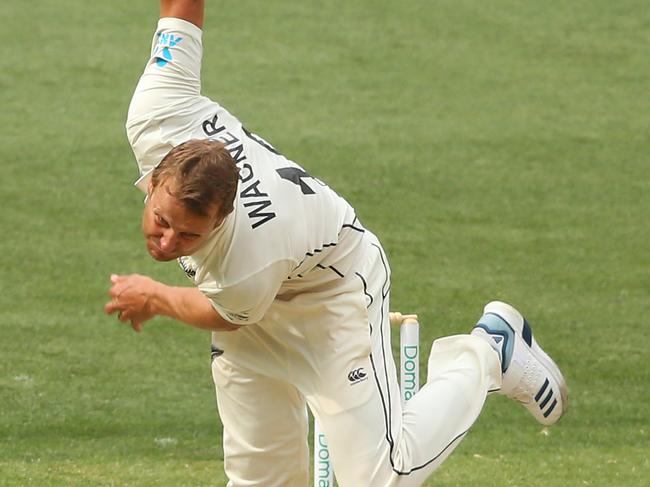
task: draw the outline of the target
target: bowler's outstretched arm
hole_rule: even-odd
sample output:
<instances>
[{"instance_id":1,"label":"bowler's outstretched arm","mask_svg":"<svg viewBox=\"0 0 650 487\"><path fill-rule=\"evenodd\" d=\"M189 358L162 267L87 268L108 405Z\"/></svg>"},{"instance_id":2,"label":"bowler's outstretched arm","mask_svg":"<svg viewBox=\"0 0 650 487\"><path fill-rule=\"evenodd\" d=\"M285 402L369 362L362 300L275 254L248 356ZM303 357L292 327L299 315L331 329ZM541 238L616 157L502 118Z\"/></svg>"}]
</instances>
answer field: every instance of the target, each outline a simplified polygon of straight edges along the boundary
<instances>
[{"instance_id":1,"label":"bowler's outstretched arm","mask_svg":"<svg viewBox=\"0 0 650 487\"><path fill-rule=\"evenodd\" d=\"M105 305L106 314L118 313L118 318L123 322L130 322L134 330L139 332L145 322L156 316L166 316L198 328L211 331L233 331L240 327L223 319L213 307L210 302L197 288L168 286L145 276L134 274L125 276L111 275L111 287L108 293L112 300Z\"/></svg>"}]
</instances>

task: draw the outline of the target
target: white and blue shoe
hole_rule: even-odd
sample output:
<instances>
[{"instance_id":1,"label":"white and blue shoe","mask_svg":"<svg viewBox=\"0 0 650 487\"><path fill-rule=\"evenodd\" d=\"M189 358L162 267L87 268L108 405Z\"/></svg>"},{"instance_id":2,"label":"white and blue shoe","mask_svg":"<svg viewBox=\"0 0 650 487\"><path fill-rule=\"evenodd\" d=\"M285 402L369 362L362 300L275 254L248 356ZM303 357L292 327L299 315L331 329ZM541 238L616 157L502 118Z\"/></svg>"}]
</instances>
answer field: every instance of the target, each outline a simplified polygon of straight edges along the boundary
<instances>
[{"instance_id":1,"label":"white and blue shoe","mask_svg":"<svg viewBox=\"0 0 650 487\"><path fill-rule=\"evenodd\" d=\"M484 313L471 333L485 338L500 355L502 372L502 385L499 392L522 403L539 422L545 425L554 424L561 418L568 406L568 391L566 382L556 364L535 341L529 324L517 310L506 303L495 301L487 304L484 309Z\"/></svg>"}]
</instances>

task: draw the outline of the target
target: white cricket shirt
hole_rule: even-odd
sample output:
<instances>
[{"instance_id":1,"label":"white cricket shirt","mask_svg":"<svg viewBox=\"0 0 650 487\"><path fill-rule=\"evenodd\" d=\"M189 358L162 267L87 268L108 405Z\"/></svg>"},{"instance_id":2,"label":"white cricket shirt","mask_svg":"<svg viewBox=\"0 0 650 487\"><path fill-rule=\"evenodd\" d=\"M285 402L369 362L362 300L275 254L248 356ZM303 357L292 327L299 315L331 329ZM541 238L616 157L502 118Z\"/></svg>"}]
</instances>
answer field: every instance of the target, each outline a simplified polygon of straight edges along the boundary
<instances>
[{"instance_id":1,"label":"white cricket shirt","mask_svg":"<svg viewBox=\"0 0 650 487\"><path fill-rule=\"evenodd\" d=\"M225 143L240 170L238 189L233 211L197 253L178 259L186 274L212 302L216 310L227 320L236 324L258 323L276 297L291 296L314 289L343 277L353 263L353 252L360 241L364 230L350 205L326 185L311 176L302 168L276 151L269 143L246 130L242 123L219 104L200 94L200 74L202 51L202 31L192 24L179 19L163 18L159 22L152 46L151 56L137 87L130 106L126 128L142 177L135 183L144 191L149 173L174 146L194 138L207 138Z\"/></svg>"}]
</instances>

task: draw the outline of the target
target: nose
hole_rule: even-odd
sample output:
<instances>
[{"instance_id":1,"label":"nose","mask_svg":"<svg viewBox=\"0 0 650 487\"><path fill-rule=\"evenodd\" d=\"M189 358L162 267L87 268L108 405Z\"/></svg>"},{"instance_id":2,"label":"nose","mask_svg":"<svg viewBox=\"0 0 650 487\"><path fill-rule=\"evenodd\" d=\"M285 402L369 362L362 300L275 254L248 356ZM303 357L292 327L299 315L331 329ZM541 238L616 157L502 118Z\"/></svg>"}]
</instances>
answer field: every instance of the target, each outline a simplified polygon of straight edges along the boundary
<instances>
[{"instance_id":1,"label":"nose","mask_svg":"<svg viewBox=\"0 0 650 487\"><path fill-rule=\"evenodd\" d=\"M162 234L159 241L160 248L165 252L170 252L174 251L178 240L176 233L172 229L168 228Z\"/></svg>"}]
</instances>

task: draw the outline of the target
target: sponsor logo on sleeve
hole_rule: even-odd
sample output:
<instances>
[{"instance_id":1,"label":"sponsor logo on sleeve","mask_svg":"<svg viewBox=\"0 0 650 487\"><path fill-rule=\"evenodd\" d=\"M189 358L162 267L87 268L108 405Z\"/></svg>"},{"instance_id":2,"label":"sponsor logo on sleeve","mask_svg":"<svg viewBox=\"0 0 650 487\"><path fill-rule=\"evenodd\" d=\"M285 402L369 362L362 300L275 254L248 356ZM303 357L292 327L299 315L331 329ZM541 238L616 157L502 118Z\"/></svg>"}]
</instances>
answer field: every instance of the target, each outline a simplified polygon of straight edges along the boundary
<instances>
[{"instance_id":1,"label":"sponsor logo on sleeve","mask_svg":"<svg viewBox=\"0 0 650 487\"><path fill-rule=\"evenodd\" d=\"M153 56L156 60L156 64L160 67L164 67L173 60L172 48L179 44L183 39L171 33L165 33L159 32L156 47Z\"/></svg>"}]
</instances>

